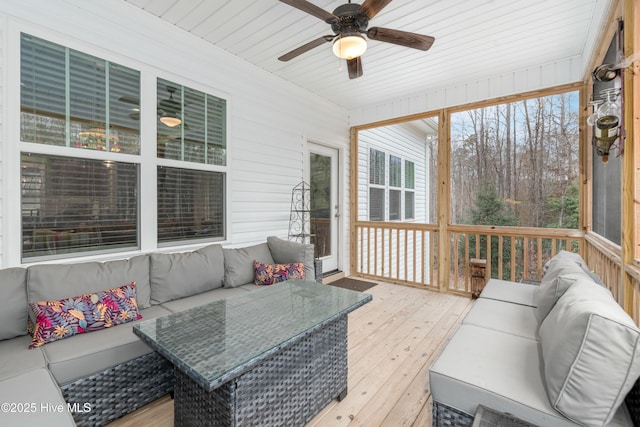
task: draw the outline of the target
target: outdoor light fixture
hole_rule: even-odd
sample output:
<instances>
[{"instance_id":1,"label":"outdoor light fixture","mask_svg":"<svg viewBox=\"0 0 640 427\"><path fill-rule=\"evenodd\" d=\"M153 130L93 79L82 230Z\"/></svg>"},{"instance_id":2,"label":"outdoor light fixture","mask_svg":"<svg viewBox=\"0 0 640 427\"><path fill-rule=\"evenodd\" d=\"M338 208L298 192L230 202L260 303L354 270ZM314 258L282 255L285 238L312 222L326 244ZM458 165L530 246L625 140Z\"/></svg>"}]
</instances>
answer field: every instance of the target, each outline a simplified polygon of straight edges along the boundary
<instances>
[{"instance_id":1,"label":"outdoor light fixture","mask_svg":"<svg viewBox=\"0 0 640 427\"><path fill-rule=\"evenodd\" d=\"M594 127L593 142L595 153L602 158L603 163L607 163L610 151L620 136L620 108L617 102L619 92L619 88L604 89L601 93L605 100L604 102L600 101L594 101L590 102L593 108L593 112L587 119L587 124Z\"/></svg>"},{"instance_id":2,"label":"outdoor light fixture","mask_svg":"<svg viewBox=\"0 0 640 427\"><path fill-rule=\"evenodd\" d=\"M159 120L164 124L169 127L175 127L181 124L182 120L177 115L165 115L161 116Z\"/></svg>"},{"instance_id":3,"label":"outdoor light fixture","mask_svg":"<svg viewBox=\"0 0 640 427\"><path fill-rule=\"evenodd\" d=\"M337 37L333 44L333 51L336 56L340 58L350 60L361 56L367 50L367 44L365 38L361 35L357 33L348 33L348 34Z\"/></svg>"}]
</instances>

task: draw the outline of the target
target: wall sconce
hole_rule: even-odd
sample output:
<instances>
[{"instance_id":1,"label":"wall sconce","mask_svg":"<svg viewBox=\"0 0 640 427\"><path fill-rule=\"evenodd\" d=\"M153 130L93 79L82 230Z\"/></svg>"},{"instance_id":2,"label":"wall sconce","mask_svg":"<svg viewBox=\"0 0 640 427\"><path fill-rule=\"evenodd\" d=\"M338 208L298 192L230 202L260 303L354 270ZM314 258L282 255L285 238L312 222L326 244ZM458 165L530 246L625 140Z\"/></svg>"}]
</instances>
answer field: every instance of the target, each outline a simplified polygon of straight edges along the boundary
<instances>
[{"instance_id":1,"label":"wall sconce","mask_svg":"<svg viewBox=\"0 0 640 427\"><path fill-rule=\"evenodd\" d=\"M593 113L587 118L587 124L594 127L593 142L595 153L602 157L602 162L607 164L610 150L615 147L615 144L620 135L620 131L619 127L620 121L620 108L617 103L617 99L619 92L619 88L611 88L601 91L601 95L605 98L605 102L601 100L589 102L593 109Z\"/></svg>"}]
</instances>

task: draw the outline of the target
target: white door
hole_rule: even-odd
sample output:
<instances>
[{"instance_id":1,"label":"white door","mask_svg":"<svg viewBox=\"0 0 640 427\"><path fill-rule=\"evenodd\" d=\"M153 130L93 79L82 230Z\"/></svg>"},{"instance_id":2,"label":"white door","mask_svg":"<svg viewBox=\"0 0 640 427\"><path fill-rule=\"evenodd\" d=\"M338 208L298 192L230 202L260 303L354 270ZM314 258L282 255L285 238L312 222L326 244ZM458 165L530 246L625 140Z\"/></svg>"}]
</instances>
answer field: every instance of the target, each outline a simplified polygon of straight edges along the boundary
<instances>
[{"instance_id":1,"label":"white door","mask_svg":"<svg viewBox=\"0 0 640 427\"><path fill-rule=\"evenodd\" d=\"M339 191L338 157L339 153L337 149L310 143L309 150L310 177L309 182L311 189L311 228L312 240L315 245L315 257L322 260L324 273L338 270L339 227L341 208L338 197Z\"/></svg>"}]
</instances>

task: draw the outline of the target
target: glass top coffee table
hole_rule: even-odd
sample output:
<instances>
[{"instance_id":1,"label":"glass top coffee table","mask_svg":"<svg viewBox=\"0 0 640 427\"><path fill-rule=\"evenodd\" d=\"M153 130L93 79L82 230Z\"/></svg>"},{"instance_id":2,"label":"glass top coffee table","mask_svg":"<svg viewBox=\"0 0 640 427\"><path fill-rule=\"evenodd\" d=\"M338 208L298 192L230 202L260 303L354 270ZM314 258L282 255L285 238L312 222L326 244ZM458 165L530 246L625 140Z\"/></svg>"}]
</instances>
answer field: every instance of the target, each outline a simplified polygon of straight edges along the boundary
<instances>
[{"instance_id":1,"label":"glass top coffee table","mask_svg":"<svg viewBox=\"0 0 640 427\"><path fill-rule=\"evenodd\" d=\"M303 425L334 398L344 398L347 388L347 314L371 300L371 295L308 281L290 280L181 312L143 322L134 326L134 333L175 365L174 416L176 425L260 425Z\"/></svg>"}]
</instances>

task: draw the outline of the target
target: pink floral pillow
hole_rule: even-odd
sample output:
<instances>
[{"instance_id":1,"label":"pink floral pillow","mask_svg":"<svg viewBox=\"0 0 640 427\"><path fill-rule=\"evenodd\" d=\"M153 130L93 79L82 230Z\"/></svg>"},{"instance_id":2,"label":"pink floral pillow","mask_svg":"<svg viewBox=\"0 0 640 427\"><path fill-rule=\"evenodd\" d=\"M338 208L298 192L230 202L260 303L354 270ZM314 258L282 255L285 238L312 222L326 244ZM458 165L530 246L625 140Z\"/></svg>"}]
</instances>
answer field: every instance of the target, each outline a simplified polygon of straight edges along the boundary
<instances>
[{"instance_id":1,"label":"pink floral pillow","mask_svg":"<svg viewBox=\"0 0 640 427\"><path fill-rule=\"evenodd\" d=\"M256 285L270 285L290 279L304 279L304 263L276 264L264 264L254 260L254 276Z\"/></svg>"},{"instance_id":2,"label":"pink floral pillow","mask_svg":"<svg viewBox=\"0 0 640 427\"><path fill-rule=\"evenodd\" d=\"M69 337L74 335L102 329L143 318L139 312L136 299L136 282L121 287L84 295L53 301L30 302L29 306L35 315L35 323L32 341L29 348L39 347L47 343Z\"/></svg>"}]
</instances>

